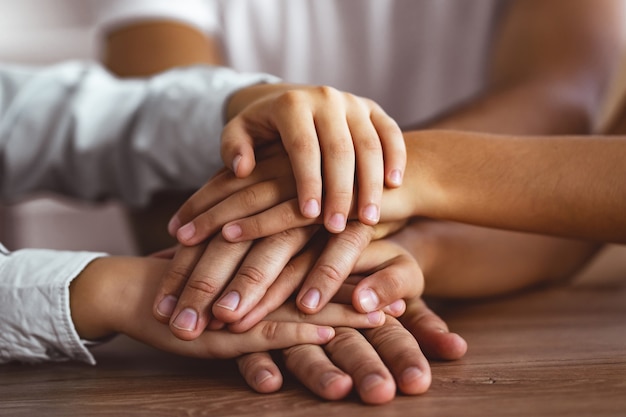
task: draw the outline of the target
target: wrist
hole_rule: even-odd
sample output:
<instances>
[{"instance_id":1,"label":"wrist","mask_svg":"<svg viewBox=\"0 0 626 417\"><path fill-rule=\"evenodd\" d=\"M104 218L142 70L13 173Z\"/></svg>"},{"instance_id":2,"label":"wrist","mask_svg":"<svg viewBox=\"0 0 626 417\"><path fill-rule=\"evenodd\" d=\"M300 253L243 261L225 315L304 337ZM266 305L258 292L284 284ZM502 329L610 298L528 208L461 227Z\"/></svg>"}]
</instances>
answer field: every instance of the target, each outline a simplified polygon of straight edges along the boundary
<instances>
[{"instance_id":1,"label":"wrist","mask_svg":"<svg viewBox=\"0 0 626 417\"><path fill-rule=\"evenodd\" d=\"M295 86L291 84L280 83L278 84L258 84L243 88L242 88L231 95L226 106L226 123L243 111L246 107L260 99L265 98L271 95L281 93L293 89Z\"/></svg>"},{"instance_id":2,"label":"wrist","mask_svg":"<svg viewBox=\"0 0 626 417\"><path fill-rule=\"evenodd\" d=\"M71 316L78 335L83 339L96 340L108 337L115 333L110 322L110 309L108 305L113 296L109 292L111 288L108 282L106 271L111 258L96 258L83 269L83 270L71 283L69 288Z\"/></svg>"}]
</instances>

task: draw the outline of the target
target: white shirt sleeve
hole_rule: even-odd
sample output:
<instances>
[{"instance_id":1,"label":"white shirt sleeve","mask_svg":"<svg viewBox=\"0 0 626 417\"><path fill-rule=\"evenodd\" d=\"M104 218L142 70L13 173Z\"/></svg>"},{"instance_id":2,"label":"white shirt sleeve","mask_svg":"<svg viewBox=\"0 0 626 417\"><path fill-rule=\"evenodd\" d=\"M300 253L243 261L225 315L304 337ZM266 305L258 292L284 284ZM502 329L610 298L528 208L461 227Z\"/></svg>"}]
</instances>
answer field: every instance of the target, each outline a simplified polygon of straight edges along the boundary
<instances>
[{"instance_id":1,"label":"white shirt sleeve","mask_svg":"<svg viewBox=\"0 0 626 417\"><path fill-rule=\"evenodd\" d=\"M34 249L20 250L10 253L0 243L0 364L13 361L32 362L74 360L95 364L94 358L76 332L70 313L69 284L85 267L88 263L105 254L82 252L70 252Z\"/></svg>"},{"instance_id":2,"label":"white shirt sleeve","mask_svg":"<svg viewBox=\"0 0 626 417\"><path fill-rule=\"evenodd\" d=\"M148 202L152 193L160 190L197 189L223 165L220 159L220 136L223 125L223 108L229 96L238 89L257 83L279 81L274 77L266 74L242 73L223 67L199 66L175 69L149 79L122 80L114 77L97 65L75 62L42 69L0 66L0 199L13 200L33 191L55 191L83 199L117 198L131 205L141 205Z\"/></svg>"},{"instance_id":3,"label":"white shirt sleeve","mask_svg":"<svg viewBox=\"0 0 626 417\"><path fill-rule=\"evenodd\" d=\"M278 80L263 74L241 74L225 68L201 66L174 70L147 80L118 80L98 66L82 63L68 63L43 69L0 66L0 198L10 200L38 190L50 190L85 199L116 197L130 204L142 204L148 201L152 192L164 189L199 187L220 167L219 137L223 124L223 106L228 96L237 89L253 84ZM0 364L14 360L29 362L73 359L93 364L94 360L75 330L69 310L69 284L92 260L106 254L32 249L20 250L10 253L0 244Z\"/></svg>"}]
</instances>

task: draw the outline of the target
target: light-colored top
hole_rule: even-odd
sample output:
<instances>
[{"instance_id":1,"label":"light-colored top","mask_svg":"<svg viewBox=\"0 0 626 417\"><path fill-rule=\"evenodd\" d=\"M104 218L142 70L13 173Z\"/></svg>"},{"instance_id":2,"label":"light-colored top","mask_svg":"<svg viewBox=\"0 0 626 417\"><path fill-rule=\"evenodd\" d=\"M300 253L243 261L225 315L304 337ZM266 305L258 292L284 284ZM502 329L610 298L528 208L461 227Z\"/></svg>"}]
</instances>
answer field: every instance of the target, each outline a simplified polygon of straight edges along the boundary
<instances>
[{"instance_id":1,"label":"light-colored top","mask_svg":"<svg viewBox=\"0 0 626 417\"><path fill-rule=\"evenodd\" d=\"M313 0L112 0L104 2L93 0L102 33L141 20L171 19L188 23L220 41L227 65L241 71L261 71L276 75L290 82L328 85L375 100L402 126L414 125L470 98L484 88L486 61L490 48L494 26L508 1L502 0Z\"/></svg>"},{"instance_id":2,"label":"light-colored top","mask_svg":"<svg viewBox=\"0 0 626 417\"><path fill-rule=\"evenodd\" d=\"M275 77L263 74L243 74L229 69L203 66L173 70L148 80L119 80L96 65L75 62L42 69L13 66L0 67L0 195L3 200L13 200L33 192L46 190L90 200L113 197L135 205L145 203L155 191L166 189L192 189L201 186L222 164L219 157L219 139L223 123L223 107L228 96L238 89L255 83L277 81ZM106 254L27 249L10 252L0 245L0 363L16 360L29 362L73 359L94 363L93 358L75 332L69 309L69 284L91 260Z\"/></svg>"}]
</instances>

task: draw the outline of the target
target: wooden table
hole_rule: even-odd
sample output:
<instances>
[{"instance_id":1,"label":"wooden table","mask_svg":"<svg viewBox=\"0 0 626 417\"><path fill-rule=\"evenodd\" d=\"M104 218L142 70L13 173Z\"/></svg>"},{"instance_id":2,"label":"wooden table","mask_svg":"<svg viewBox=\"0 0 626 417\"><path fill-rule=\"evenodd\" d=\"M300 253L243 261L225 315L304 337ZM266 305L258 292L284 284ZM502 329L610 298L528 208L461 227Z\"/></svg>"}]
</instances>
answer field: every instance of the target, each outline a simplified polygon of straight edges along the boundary
<instances>
[{"instance_id":1,"label":"wooden table","mask_svg":"<svg viewBox=\"0 0 626 417\"><path fill-rule=\"evenodd\" d=\"M0 415L5 416L345 416L611 416L626 416L626 287L580 288L570 287L539 290L509 298L477 303L464 303L442 311L451 328L467 338L471 350L462 361L432 363L433 383L429 392L419 397L400 396L385 406L365 406L354 396L339 402L322 401L288 377L281 392L270 395L259 395L249 390L230 361L218 362L183 358L159 352L122 337L95 350L99 365L93 367L75 363L28 365L9 365L0 367Z\"/></svg>"}]
</instances>

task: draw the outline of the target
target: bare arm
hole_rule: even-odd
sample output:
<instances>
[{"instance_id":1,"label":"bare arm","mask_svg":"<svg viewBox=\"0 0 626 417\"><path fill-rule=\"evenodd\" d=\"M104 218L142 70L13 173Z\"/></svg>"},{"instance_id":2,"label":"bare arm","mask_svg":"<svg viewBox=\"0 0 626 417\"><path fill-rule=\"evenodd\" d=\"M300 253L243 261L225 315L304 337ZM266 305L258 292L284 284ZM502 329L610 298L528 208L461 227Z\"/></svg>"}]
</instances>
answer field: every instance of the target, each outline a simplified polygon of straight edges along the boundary
<instances>
[{"instance_id":1,"label":"bare arm","mask_svg":"<svg viewBox=\"0 0 626 417\"><path fill-rule=\"evenodd\" d=\"M619 41L623 3L609 0L600 2L584 0L569 2L567 8L562 7L562 3L537 0L517 0L512 6L499 34L494 52L490 88L483 97L433 123L432 128L458 129L520 135L581 134L589 132L606 83L619 60L615 53ZM423 268L426 281L426 293L438 295L463 296L491 295L517 289L540 282L568 277L584 264L599 248L596 244L479 228L456 223L424 222L417 221L394 237L414 253ZM473 283L472 291L463 292L462 288Z\"/></svg>"},{"instance_id":2,"label":"bare arm","mask_svg":"<svg viewBox=\"0 0 626 417\"><path fill-rule=\"evenodd\" d=\"M405 185L413 190L415 215L451 220L492 227L601 241L626 242L626 185L623 180L626 176L626 138L615 136L589 136L529 137L477 134L452 131L422 131L407 136L408 149L416 155Z\"/></svg>"}]
</instances>

